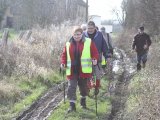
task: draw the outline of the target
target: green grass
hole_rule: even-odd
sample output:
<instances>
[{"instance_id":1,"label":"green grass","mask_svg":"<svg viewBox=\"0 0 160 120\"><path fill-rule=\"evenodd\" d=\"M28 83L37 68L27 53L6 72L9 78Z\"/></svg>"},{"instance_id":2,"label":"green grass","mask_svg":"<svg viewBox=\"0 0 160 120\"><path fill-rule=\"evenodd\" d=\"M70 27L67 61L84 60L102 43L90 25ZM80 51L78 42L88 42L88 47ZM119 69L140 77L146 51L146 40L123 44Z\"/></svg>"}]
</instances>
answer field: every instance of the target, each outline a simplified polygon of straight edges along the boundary
<instances>
[{"instance_id":1,"label":"green grass","mask_svg":"<svg viewBox=\"0 0 160 120\"><path fill-rule=\"evenodd\" d=\"M13 40L17 38L18 34L18 32L13 29L9 29L9 38L7 39L12 40ZM0 39L1 39L3 34L3 30L1 30L0 33Z\"/></svg>"},{"instance_id":2,"label":"green grass","mask_svg":"<svg viewBox=\"0 0 160 120\"><path fill-rule=\"evenodd\" d=\"M23 97L18 99L20 100L15 103L11 102L6 100L6 104L0 104L0 120L10 120L14 117L18 115L18 113L24 110L28 107L42 95L47 89L53 85L61 82L62 80L62 79L56 72L52 72L50 73L49 73L45 76L39 76L35 78L31 79L29 79L25 76L19 77L12 76L12 78L5 78L7 79L6 81L11 83L13 84L14 82L15 87L19 88L20 90L20 94L24 94L22 96Z\"/></svg>"},{"instance_id":3,"label":"green grass","mask_svg":"<svg viewBox=\"0 0 160 120\"><path fill-rule=\"evenodd\" d=\"M20 111L25 108L27 107L25 106L29 106L32 102L33 104L33 101L37 100L37 99L46 89L46 87L44 86L42 86L38 88L32 91L32 92L33 93L28 96L24 98L26 99L24 99L20 102L15 104L13 108L13 112Z\"/></svg>"},{"instance_id":4,"label":"green grass","mask_svg":"<svg viewBox=\"0 0 160 120\"><path fill-rule=\"evenodd\" d=\"M41 94L46 90L46 87L42 86L43 87L40 87L32 91L32 93L24 98L24 99L13 105L7 113L8 114L1 115L1 117L0 118L3 119L1 118L6 119L10 119L16 115L21 111L30 106L34 101L38 99Z\"/></svg>"},{"instance_id":5,"label":"green grass","mask_svg":"<svg viewBox=\"0 0 160 120\"><path fill-rule=\"evenodd\" d=\"M110 97L106 95L108 82L106 81L108 80L104 79L101 82L102 88L101 86L100 92L98 96L98 117L96 116L95 109L95 101L94 97L88 97L87 98L87 105L89 109L87 110L82 109L79 103L80 103L80 96L78 92L77 93L78 100L77 100L76 104L77 112L73 112L73 113L66 114L66 112L69 106L69 105L68 101L66 104L61 104L52 114L49 118L49 120L65 120L63 119L68 120L95 120L99 119L102 120L102 119L106 120L107 113L109 113L111 109L111 106ZM93 95L93 90L90 92L91 96Z\"/></svg>"},{"instance_id":6,"label":"green grass","mask_svg":"<svg viewBox=\"0 0 160 120\"><path fill-rule=\"evenodd\" d=\"M129 87L129 93L130 93L126 103L126 111L129 113L134 109L138 107L139 103L139 101L138 101L140 97L141 93L141 89L143 89L142 85L144 80L146 80L142 77L144 77L143 74L139 74L135 75L131 80L131 84L130 82L128 89Z\"/></svg>"}]
</instances>

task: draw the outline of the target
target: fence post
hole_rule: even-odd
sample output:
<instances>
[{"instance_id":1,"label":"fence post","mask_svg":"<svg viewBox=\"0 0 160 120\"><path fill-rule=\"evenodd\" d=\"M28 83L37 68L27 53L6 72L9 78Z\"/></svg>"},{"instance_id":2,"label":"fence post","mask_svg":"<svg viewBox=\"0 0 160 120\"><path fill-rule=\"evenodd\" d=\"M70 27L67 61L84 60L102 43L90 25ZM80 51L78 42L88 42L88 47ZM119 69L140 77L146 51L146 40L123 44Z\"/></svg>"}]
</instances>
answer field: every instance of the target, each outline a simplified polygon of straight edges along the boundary
<instances>
[{"instance_id":1,"label":"fence post","mask_svg":"<svg viewBox=\"0 0 160 120\"><path fill-rule=\"evenodd\" d=\"M2 47L6 47L8 43L9 30L7 29L3 32L2 39Z\"/></svg>"}]
</instances>

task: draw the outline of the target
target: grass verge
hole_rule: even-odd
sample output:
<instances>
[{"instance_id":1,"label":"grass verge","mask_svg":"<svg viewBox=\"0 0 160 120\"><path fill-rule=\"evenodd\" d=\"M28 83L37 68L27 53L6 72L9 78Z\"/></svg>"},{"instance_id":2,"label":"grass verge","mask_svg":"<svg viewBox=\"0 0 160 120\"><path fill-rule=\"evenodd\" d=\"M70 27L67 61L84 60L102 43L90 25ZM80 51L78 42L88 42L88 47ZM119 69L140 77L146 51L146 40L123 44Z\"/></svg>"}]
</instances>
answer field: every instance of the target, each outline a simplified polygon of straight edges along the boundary
<instances>
[{"instance_id":1,"label":"grass verge","mask_svg":"<svg viewBox=\"0 0 160 120\"><path fill-rule=\"evenodd\" d=\"M4 93L6 96L6 94L8 95L4 98L3 98L4 100L1 99L0 102L0 119L5 120L10 120L14 117L18 115L18 113L19 113L24 110L28 107L35 101L46 91L52 86L61 82L62 81L62 77L60 77L57 73L53 72L45 76L39 76L33 79L29 79L26 77L25 76L21 77L16 77L6 78L6 82L8 82L8 84L12 84L13 87L18 88L18 93L17 90L14 96L14 93L10 94L11 92L12 91L7 91L10 93ZM20 95L15 95L18 94ZM15 99L14 101L12 100ZM2 90L3 92L3 89ZM17 98L14 98L15 97Z\"/></svg>"},{"instance_id":2,"label":"grass verge","mask_svg":"<svg viewBox=\"0 0 160 120\"><path fill-rule=\"evenodd\" d=\"M52 114L49 118L49 120L80 120L98 120L96 119L102 120L106 120L107 114L109 114L109 113L111 109L111 105L110 98L106 93L107 93L107 89L108 83L106 78L103 78L101 82L101 87L100 92L97 97L98 99L98 116L96 116L96 114L95 109L96 111L95 105L95 101L94 96L92 97L87 97L87 105L89 109L86 110L82 109L79 103L80 103L80 96L78 92L77 93L78 98L76 104L76 106L77 112L75 112L67 114L66 112L69 106L69 105L68 101L66 104L61 104ZM90 91L91 96L93 95L94 91L93 89L92 91Z\"/></svg>"}]
</instances>

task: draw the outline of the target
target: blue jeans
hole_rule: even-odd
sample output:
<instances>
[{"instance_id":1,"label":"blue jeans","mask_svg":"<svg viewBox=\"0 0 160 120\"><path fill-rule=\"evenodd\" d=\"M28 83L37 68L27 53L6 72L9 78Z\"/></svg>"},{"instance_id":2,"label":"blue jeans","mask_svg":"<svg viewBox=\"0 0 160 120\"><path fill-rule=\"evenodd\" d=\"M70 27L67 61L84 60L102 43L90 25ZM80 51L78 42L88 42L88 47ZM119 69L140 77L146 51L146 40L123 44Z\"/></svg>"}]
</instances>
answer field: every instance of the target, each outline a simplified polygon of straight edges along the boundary
<instances>
[{"instance_id":1,"label":"blue jeans","mask_svg":"<svg viewBox=\"0 0 160 120\"><path fill-rule=\"evenodd\" d=\"M137 54L137 60L138 64L141 64L141 62L146 63L147 59L147 57L148 53L143 53L145 54Z\"/></svg>"}]
</instances>

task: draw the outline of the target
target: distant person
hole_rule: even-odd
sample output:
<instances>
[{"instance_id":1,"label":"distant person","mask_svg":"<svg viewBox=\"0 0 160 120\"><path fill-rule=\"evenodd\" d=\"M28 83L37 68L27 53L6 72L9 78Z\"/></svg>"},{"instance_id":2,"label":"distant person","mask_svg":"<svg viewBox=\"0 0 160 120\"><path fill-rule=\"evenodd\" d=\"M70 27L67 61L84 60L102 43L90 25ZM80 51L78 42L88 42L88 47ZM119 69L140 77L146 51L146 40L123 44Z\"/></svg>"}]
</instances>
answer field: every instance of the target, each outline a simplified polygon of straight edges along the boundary
<instances>
[{"instance_id":1,"label":"distant person","mask_svg":"<svg viewBox=\"0 0 160 120\"><path fill-rule=\"evenodd\" d=\"M97 26L96 25L96 30L99 31L99 27Z\"/></svg>"},{"instance_id":2,"label":"distant person","mask_svg":"<svg viewBox=\"0 0 160 120\"><path fill-rule=\"evenodd\" d=\"M87 29L87 25L86 24L82 24L81 27L84 33Z\"/></svg>"},{"instance_id":3,"label":"distant person","mask_svg":"<svg viewBox=\"0 0 160 120\"><path fill-rule=\"evenodd\" d=\"M105 27L101 27L101 29L100 30L106 42L108 47L111 54L113 55L113 50L112 39L109 33L107 33Z\"/></svg>"},{"instance_id":4,"label":"distant person","mask_svg":"<svg viewBox=\"0 0 160 120\"><path fill-rule=\"evenodd\" d=\"M144 27L142 26L140 27L139 27L138 31L139 33L135 36L133 41L132 48L135 52L136 50L137 56L137 70L141 70L141 65L144 69L145 68L147 60L147 56L148 54L149 48L151 44L150 36L146 33L144 31Z\"/></svg>"},{"instance_id":5,"label":"distant person","mask_svg":"<svg viewBox=\"0 0 160 120\"><path fill-rule=\"evenodd\" d=\"M88 96L88 93L89 91L87 83L90 78L91 80L92 74L92 64L95 65L97 65L98 57L98 52L94 42L89 38L84 37L83 34L83 30L80 28L76 28L73 33L73 35L69 42L67 42L64 48L61 58L61 67L62 69L66 69L66 73L68 81L68 89L67 96L69 100L70 104L70 108L68 109L68 113L71 112L76 111L76 101L77 99L76 94L77 84L79 87L81 97L80 104L83 107L81 108L86 108L86 96Z\"/></svg>"},{"instance_id":6,"label":"distant person","mask_svg":"<svg viewBox=\"0 0 160 120\"><path fill-rule=\"evenodd\" d=\"M108 32L107 34L105 27L101 27L101 29L100 30L104 38L110 53L109 56L113 56L113 48L111 36L110 36ZM110 67L112 63L111 62L112 61L107 61L110 62L110 63L107 64L105 59L102 55L102 64L101 62L102 66L102 67L105 73L106 73L106 70L105 69L108 64L108 68L110 72L111 71L111 67Z\"/></svg>"}]
</instances>

